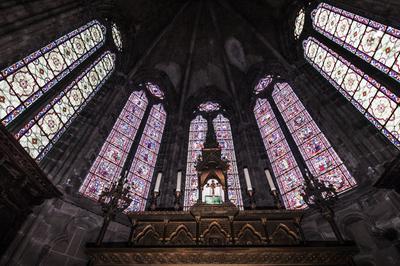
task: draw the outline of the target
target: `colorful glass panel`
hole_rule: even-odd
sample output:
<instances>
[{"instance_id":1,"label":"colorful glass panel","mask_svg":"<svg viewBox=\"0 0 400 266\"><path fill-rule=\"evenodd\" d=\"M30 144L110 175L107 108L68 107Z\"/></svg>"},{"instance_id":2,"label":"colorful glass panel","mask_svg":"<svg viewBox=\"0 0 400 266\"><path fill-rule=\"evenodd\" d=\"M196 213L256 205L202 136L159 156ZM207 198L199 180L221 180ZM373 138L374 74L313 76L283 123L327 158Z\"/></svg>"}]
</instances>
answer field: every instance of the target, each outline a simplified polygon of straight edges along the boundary
<instances>
[{"instance_id":1,"label":"colorful glass panel","mask_svg":"<svg viewBox=\"0 0 400 266\"><path fill-rule=\"evenodd\" d=\"M60 38L5 69L0 74L0 118L3 125L7 125L11 122L27 108L49 90L78 65L102 46L104 42L105 27L95 20L65 35Z\"/></svg>"},{"instance_id":2,"label":"colorful glass panel","mask_svg":"<svg viewBox=\"0 0 400 266\"><path fill-rule=\"evenodd\" d=\"M141 137L138 148L130 168L127 180L131 187L131 195L134 200L126 211L144 211L146 202L152 179L154 170L156 163L166 120L166 113L161 103L152 107L148 118L146 124L143 135Z\"/></svg>"},{"instance_id":3,"label":"colorful glass panel","mask_svg":"<svg viewBox=\"0 0 400 266\"><path fill-rule=\"evenodd\" d=\"M260 93L266 89L271 82L272 82L273 78L271 75L268 75L263 78L259 80L258 84L255 86L254 91L254 92L256 95Z\"/></svg>"},{"instance_id":4,"label":"colorful glass panel","mask_svg":"<svg viewBox=\"0 0 400 266\"><path fill-rule=\"evenodd\" d=\"M294 29L294 36L296 40L299 38L303 30L304 26L305 18L305 14L304 9L300 9L298 13L295 20Z\"/></svg>"},{"instance_id":5,"label":"colorful glass panel","mask_svg":"<svg viewBox=\"0 0 400 266\"><path fill-rule=\"evenodd\" d=\"M254 112L262 137L272 168L274 174L276 178L279 189L287 209L300 209L305 207L304 201L298 192L304 182L304 180L299 168L289 146L267 99L257 99ZM284 98L286 96L282 94L276 96Z\"/></svg>"},{"instance_id":6,"label":"colorful glass panel","mask_svg":"<svg viewBox=\"0 0 400 266\"><path fill-rule=\"evenodd\" d=\"M398 120L400 98L398 97L389 90L367 75L333 51L312 37L303 42L304 50L304 55L307 61L315 68L343 95L377 128L397 147L400 148L400 144ZM320 67L318 58L323 52L330 57L334 58L330 64L334 65L331 71L326 70L329 68ZM328 56L325 56L322 60L324 61Z\"/></svg>"},{"instance_id":7,"label":"colorful glass panel","mask_svg":"<svg viewBox=\"0 0 400 266\"><path fill-rule=\"evenodd\" d=\"M164 93L159 86L150 82L146 82L145 85L148 91L154 96L160 99L164 99Z\"/></svg>"},{"instance_id":8,"label":"colorful glass panel","mask_svg":"<svg viewBox=\"0 0 400 266\"><path fill-rule=\"evenodd\" d=\"M34 118L21 128L15 137L31 156L37 160L41 160L63 133L83 107L84 107L102 86L111 74L114 68L114 64L115 56L109 52L105 52L88 68L74 81L62 91L48 104L40 111L36 114ZM99 75L98 73L100 69L105 74ZM111 65L104 62L111 62Z\"/></svg>"},{"instance_id":9,"label":"colorful glass panel","mask_svg":"<svg viewBox=\"0 0 400 266\"><path fill-rule=\"evenodd\" d=\"M224 157L228 160L230 167L227 172L228 194L229 200L242 210L243 210L243 204L240 185L236 159L233 141L230 123L228 119L223 116L222 114L218 114L216 118L213 121L213 125L215 130L216 136L221 148L222 157Z\"/></svg>"},{"instance_id":10,"label":"colorful glass panel","mask_svg":"<svg viewBox=\"0 0 400 266\"><path fill-rule=\"evenodd\" d=\"M220 109L220 105L218 103L210 102L212 101L207 101L207 102L200 104L198 108L200 112L201 111L206 112L218 111Z\"/></svg>"},{"instance_id":11,"label":"colorful glass panel","mask_svg":"<svg viewBox=\"0 0 400 266\"><path fill-rule=\"evenodd\" d=\"M187 159L186 176L185 188L184 205L184 210L188 210L188 208L197 202L198 196L198 183L197 172L195 168L198 156L202 155L201 154L201 150L206 137L207 129L207 122L202 116L198 116L191 121L189 132L189 138Z\"/></svg>"},{"instance_id":12,"label":"colorful glass panel","mask_svg":"<svg viewBox=\"0 0 400 266\"><path fill-rule=\"evenodd\" d=\"M400 83L400 60L399 56L400 50L400 30L381 24L366 18L346 11L322 2L312 13L313 26L315 30L342 46L346 49L395 79Z\"/></svg>"},{"instance_id":13,"label":"colorful glass panel","mask_svg":"<svg viewBox=\"0 0 400 266\"><path fill-rule=\"evenodd\" d=\"M122 168L127 158L127 156L131 148L148 103L148 101L143 91L135 91L130 96L119 116L98 155L79 191L85 196L94 200L98 200L100 194L105 187L107 187L114 182L120 177Z\"/></svg>"},{"instance_id":14,"label":"colorful glass panel","mask_svg":"<svg viewBox=\"0 0 400 266\"><path fill-rule=\"evenodd\" d=\"M112 36L114 43L116 46L118 50L118 51L122 51L122 47L123 47L122 43L122 39L121 34L116 24L113 22L111 26Z\"/></svg>"},{"instance_id":15,"label":"colorful glass panel","mask_svg":"<svg viewBox=\"0 0 400 266\"><path fill-rule=\"evenodd\" d=\"M274 100L298 147L303 158L312 174L324 183L334 185L337 192L341 193L350 189L356 185L355 179L351 176L346 167L341 160L324 135L320 130L292 89L288 83L277 83L272 94Z\"/></svg>"}]
</instances>

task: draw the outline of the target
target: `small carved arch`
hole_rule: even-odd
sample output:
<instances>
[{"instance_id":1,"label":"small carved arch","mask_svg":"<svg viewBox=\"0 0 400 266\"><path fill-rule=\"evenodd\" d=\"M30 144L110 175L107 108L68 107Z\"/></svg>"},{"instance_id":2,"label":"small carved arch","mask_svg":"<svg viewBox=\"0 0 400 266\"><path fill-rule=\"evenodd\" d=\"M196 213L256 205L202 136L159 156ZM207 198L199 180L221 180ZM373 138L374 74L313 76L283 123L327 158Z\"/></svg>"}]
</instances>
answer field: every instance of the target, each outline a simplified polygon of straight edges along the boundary
<instances>
[{"instance_id":1,"label":"small carved arch","mask_svg":"<svg viewBox=\"0 0 400 266\"><path fill-rule=\"evenodd\" d=\"M298 235L287 226L282 223L278 225L273 233L270 238L272 244L295 244L297 243L299 239Z\"/></svg>"},{"instance_id":2,"label":"small carved arch","mask_svg":"<svg viewBox=\"0 0 400 266\"><path fill-rule=\"evenodd\" d=\"M240 244L247 245L262 244L263 240L263 239L262 235L258 232L257 231L253 226L249 224L245 224L241 229L238 234L237 239L237 243Z\"/></svg>"},{"instance_id":3,"label":"small carved arch","mask_svg":"<svg viewBox=\"0 0 400 266\"><path fill-rule=\"evenodd\" d=\"M180 224L176 229L167 239L167 240L169 244L179 245L186 244L194 244L195 242L195 238L191 233L185 224Z\"/></svg>"},{"instance_id":4,"label":"small carved arch","mask_svg":"<svg viewBox=\"0 0 400 266\"><path fill-rule=\"evenodd\" d=\"M201 237L202 238L204 243L212 246L213 245L225 245L229 243L229 239L230 237L229 233L227 233L217 221L214 221L209 224L208 228L204 231Z\"/></svg>"},{"instance_id":5,"label":"small carved arch","mask_svg":"<svg viewBox=\"0 0 400 266\"><path fill-rule=\"evenodd\" d=\"M157 231L156 230L153 225L147 225L135 238L135 242L140 245L157 245L161 243L161 238Z\"/></svg>"}]
</instances>

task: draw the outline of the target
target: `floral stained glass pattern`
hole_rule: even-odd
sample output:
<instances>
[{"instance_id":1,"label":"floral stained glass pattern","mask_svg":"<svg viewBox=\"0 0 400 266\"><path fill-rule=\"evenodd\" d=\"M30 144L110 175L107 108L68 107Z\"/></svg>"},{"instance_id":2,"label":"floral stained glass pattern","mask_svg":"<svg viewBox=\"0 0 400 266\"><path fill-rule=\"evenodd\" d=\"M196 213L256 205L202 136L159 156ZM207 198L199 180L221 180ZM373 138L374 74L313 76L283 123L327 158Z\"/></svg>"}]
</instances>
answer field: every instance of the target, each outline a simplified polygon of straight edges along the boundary
<instances>
[{"instance_id":1,"label":"floral stained glass pattern","mask_svg":"<svg viewBox=\"0 0 400 266\"><path fill-rule=\"evenodd\" d=\"M274 100L299 149L302 156L312 174L317 178L327 184L332 184L338 193L346 191L357 185L356 182L343 163L324 135L320 130L293 91L289 84L285 83L277 83L274 87L272 94Z\"/></svg>"},{"instance_id":2,"label":"floral stained glass pattern","mask_svg":"<svg viewBox=\"0 0 400 266\"><path fill-rule=\"evenodd\" d=\"M279 189L287 209L300 209L306 206L303 199L300 194L302 190L301 186L305 182L299 168L282 131L267 99L262 99L258 98L254 110L255 117L271 164Z\"/></svg>"},{"instance_id":3,"label":"floral stained glass pattern","mask_svg":"<svg viewBox=\"0 0 400 266\"><path fill-rule=\"evenodd\" d=\"M118 50L118 51L122 51L123 46L122 43L122 39L121 34L116 24L113 22L111 26L112 36L114 43Z\"/></svg>"},{"instance_id":4,"label":"floral stained glass pattern","mask_svg":"<svg viewBox=\"0 0 400 266\"><path fill-rule=\"evenodd\" d=\"M400 30L387 26L366 18L346 11L324 3L321 3L312 13L313 27L320 33L342 46L346 49L368 62L383 72L400 82L400 60L399 56L400 50Z\"/></svg>"},{"instance_id":5,"label":"floral stained glass pattern","mask_svg":"<svg viewBox=\"0 0 400 266\"><path fill-rule=\"evenodd\" d=\"M40 111L14 136L32 157L39 161L44 157L54 144L64 132L76 116L91 99L102 86L114 70L114 64L115 56L109 52L106 52L102 55L74 81L62 91L48 104Z\"/></svg>"},{"instance_id":6,"label":"floral stained glass pattern","mask_svg":"<svg viewBox=\"0 0 400 266\"><path fill-rule=\"evenodd\" d=\"M105 40L105 27L95 20L65 35L7 68L0 72L0 118L4 126L10 123L28 107L48 91L78 65L95 52L98 48L102 46Z\"/></svg>"},{"instance_id":7,"label":"floral stained glass pattern","mask_svg":"<svg viewBox=\"0 0 400 266\"><path fill-rule=\"evenodd\" d=\"M144 114L148 104L148 101L143 91L135 91L130 96L102 147L100 152L90 170L79 191L85 196L92 199L97 200L103 189L119 179L121 171L134 140Z\"/></svg>"},{"instance_id":8,"label":"floral stained glass pattern","mask_svg":"<svg viewBox=\"0 0 400 266\"><path fill-rule=\"evenodd\" d=\"M130 169L127 180L131 187L131 196L133 200L131 204L127 209L127 211L143 211L145 208L146 201L150 187L157 158L166 121L166 113L161 103L152 107L142 136L139 145L132 163Z\"/></svg>"},{"instance_id":9,"label":"floral stained glass pattern","mask_svg":"<svg viewBox=\"0 0 400 266\"><path fill-rule=\"evenodd\" d=\"M228 119L221 114L220 114L213 120L213 124L215 131L217 139L221 148L222 156L228 160L230 166L227 172L228 192L228 199L243 211L243 203L242 198L239 178L236 159L233 141L230 123Z\"/></svg>"},{"instance_id":10,"label":"floral stained glass pattern","mask_svg":"<svg viewBox=\"0 0 400 266\"><path fill-rule=\"evenodd\" d=\"M198 196L198 183L197 172L195 168L198 156L202 155L201 154L201 150L206 137L207 129L207 121L200 115L191 121L189 132L189 138L187 159L186 176L185 188L184 203L184 210L188 210L189 207L196 203Z\"/></svg>"},{"instance_id":11,"label":"floral stained glass pattern","mask_svg":"<svg viewBox=\"0 0 400 266\"><path fill-rule=\"evenodd\" d=\"M295 20L294 31L294 36L296 40L299 38L303 30L305 19L305 14L304 9L299 10L299 11Z\"/></svg>"},{"instance_id":12,"label":"floral stained glass pattern","mask_svg":"<svg viewBox=\"0 0 400 266\"><path fill-rule=\"evenodd\" d=\"M159 86L150 82L146 82L145 85L148 91L154 96L160 99L164 99L164 93L160 88Z\"/></svg>"},{"instance_id":13,"label":"floral stained glass pattern","mask_svg":"<svg viewBox=\"0 0 400 266\"><path fill-rule=\"evenodd\" d=\"M304 55L307 61L316 69L345 97L377 128L396 146L400 149L400 98L366 74L317 40L313 38L309 38L303 42L304 50Z\"/></svg>"}]
</instances>

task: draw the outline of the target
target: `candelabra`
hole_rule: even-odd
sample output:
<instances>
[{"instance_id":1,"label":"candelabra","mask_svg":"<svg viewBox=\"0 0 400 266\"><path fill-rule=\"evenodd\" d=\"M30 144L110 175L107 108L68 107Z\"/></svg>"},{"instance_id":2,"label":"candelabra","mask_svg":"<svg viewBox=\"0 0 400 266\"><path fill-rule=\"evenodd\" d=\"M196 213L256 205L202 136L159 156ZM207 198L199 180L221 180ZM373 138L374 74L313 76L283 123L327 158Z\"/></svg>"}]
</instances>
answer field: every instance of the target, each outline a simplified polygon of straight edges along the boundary
<instances>
[{"instance_id":1,"label":"candelabra","mask_svg":"<svg viewBox=\"0 0 400 266\"><path fill-rule=\"evenodd\" d=\"M151 200L150 206L150 210L152 211L156 210L157 206L157 200L160 194L158 191L153 191L153 194Z\"/></svg>"},{"instance_id":2,"label":"candelabra","mask_svg":"<svg viewBox=\"0 0 400 266\"><path fill-rule=\"evenodd\" d=\"M331 183L327 186L322 182L313 176L309 174L308 170L305 169L306 174L305 177L305 184L303 187L303 192L301 195L307 205L311 208L319 210L322 216L327 220L331 227L338 241L342 243L345 242L336 223L334 219L335 214L333 208L334 205L337 200L337 193L335 189Z\"/></svg>"},{"instance_id":3,"label":"candelabra","mask_svg":"<svg viewBox=\"0 0 400 266\"><path fill-rule=\"evenodd\" d=\"M118 183L113 183L110 188L105 188L101 193L98 201L101 205L104 217L102 226L98 237L96 243L97 245L101 245L110 222L115 218L117 213L121 213L131 204L132 200L130 197L130 188L125 181L126 173L119 179Z\"/></svg>"},{"instance_id":4,"label":"candelabra","mask_svg":"<svg viewBox=\"0 0 400 266\"><path fill-rule=\"evenodd\" d=\"M277 209L282 209L282 206L280 198L277 190L276 189L272 189L271 191L270 189L270 194L272 195L274 200L274 204Z\"/></svg>"},{"instance_id":5,"label":"candelabra","mask_svg":"<svg viewBox=\"0 0 400 266\"><path fill-rule=\"evenodd\" d=\"M247 190L247 193L250 199L250 206L252 210L256 209L256 203L254 195L255 195L255 190L253 189L249 190Z\"/></svg>"},{"instance_id":6,"label":"candelabra","mask_svg":"<svg viewBox=\"0 0 400 266\"><path fill-rule=\"evenodd\" d=\"M175 189L174 193L175 197L174 204L174 208L177 212L180 209L181 205L181 199L182 195L181 191L176 191Z\"/></svg>"}]
</instances>

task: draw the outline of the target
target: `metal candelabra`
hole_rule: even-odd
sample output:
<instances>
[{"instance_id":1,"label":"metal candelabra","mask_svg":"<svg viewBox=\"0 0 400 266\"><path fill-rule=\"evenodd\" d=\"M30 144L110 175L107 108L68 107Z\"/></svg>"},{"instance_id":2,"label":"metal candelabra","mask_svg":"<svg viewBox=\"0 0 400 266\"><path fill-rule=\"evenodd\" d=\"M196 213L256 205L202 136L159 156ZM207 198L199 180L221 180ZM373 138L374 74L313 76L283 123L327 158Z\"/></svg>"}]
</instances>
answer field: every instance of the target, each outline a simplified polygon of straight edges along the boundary
<instances>
[{"instance_id":1,"label":"metal candelabra","mask_svg":"<svg viewBox=\"0 0 400 266\"><path fill-rule=\"evenodd\" d=\"M345 242L336 223L334 219L335 214L333 208L334 205L337 200L337 193L335 189L331 183L327 186L322 182L313 176L309 174L308 170L305 169L306 174L305 177L305 184L303 187L303 191L304 191L301 195L307 205L311 208L319 210L322 216L327 220L331 227L338 241L342 243Z\"/></svg>"},{"instance_id":2,"label":"metal candelabra","mask_svg":"<svg viewBox=\"0 0 400 266\"><path fill-rule=\"evenodd\" d=\"M104 220L98 237L95 245L101 245L108 227L111 221L115 218L118 213L121 213L131 204L132 200L130 197L130 189L129 185L125 181L127 173L126 171L123 176L119 180L117 183L113 183L110 188L105 188L101 193L98 201L101 205L103 213Z\"/></svg>"}]
</instances>

